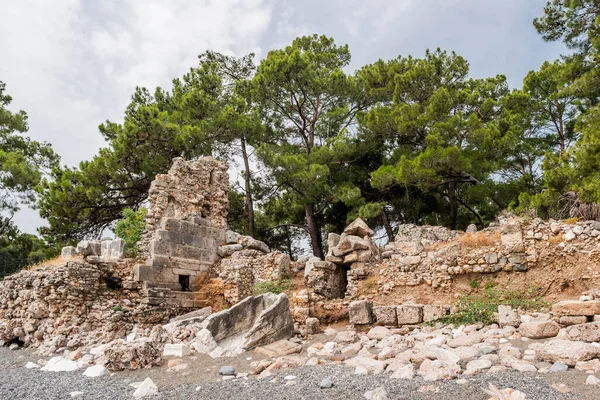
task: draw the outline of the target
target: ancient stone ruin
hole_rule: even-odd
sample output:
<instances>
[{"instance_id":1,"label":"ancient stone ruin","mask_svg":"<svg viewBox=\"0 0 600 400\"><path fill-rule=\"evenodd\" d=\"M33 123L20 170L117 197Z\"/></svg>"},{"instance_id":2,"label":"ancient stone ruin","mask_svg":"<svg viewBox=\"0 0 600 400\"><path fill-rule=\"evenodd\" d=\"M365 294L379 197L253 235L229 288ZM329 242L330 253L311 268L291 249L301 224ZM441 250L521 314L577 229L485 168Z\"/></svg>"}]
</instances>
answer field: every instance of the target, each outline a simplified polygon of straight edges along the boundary
<instances>
[{"instance_id":1,"label":"ancient stone ruin","mask_svg":"<svg viewBox=\"0 0 600 400\"><path fill-rule=\"evenodd\" d=\"M116 370L150 367L201 352L215 358L232 356L252 350L268 358L254 363L252 374L269 378L275 369L301 365L342 364L361 374L389 372L391 379L411 379L420 375L424 381L468 377L481 372L511 370L527 372L574 368L581 372L600 371L600 296L595 289L600 283L600 223L595 221L561 221L523 220L507 213L481 231L472 226L465 233L432 226L400 225L395 240L378 247L373 232L361 218L351 222L341 234L329 233L326 259L302 257L295 261L258 240L227 230L228 175L225 165L209 157L190 161L176 159L167 174L158 175L150 187L148 216L139 258L127 258L123 239L83 240L75 247L63 248L62 264L22 271L0 281L0 343L18 348L23 345L36 348L40 354L52 356L42 371L76 370L83 367ZM537 292L556 303L536 313L505 304L498 305L493 324L458 326L442 322L457 313L457 294L483 292L489 283L514 287L521 292L535 286ZM293 281L288 293L255 295L257 283ZM533 340L524 351L508 341ZM318 332L328 337L324 343L311 341ZM175 363L167 371L173 371L181 364ZM334 329L327 324L341 321Z\"/></svg>"}]
</instances>

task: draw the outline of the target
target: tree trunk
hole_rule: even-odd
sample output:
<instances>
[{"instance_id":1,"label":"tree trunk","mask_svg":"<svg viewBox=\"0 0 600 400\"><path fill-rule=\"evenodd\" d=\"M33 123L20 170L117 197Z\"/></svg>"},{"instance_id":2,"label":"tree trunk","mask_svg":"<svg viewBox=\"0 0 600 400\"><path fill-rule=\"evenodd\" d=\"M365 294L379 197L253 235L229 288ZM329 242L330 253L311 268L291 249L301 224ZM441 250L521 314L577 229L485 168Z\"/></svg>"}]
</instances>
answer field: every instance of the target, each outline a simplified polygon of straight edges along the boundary
<instances>
[{"instance_id":1,"label":"tree trunk","mask_svg":"<svg viewBox=\"0 0 600 400\"><path fill-rule=\"evenodd\" d=\"M307 228L311 241L311 245L314 256L319 258L324 259L321 236L319 227L317 222L314 211L314 205L310 204L305 205L305 215L307 224Z\"/></svg>"},{"instance_id":2,"label":"tree trunk","mask_svg":"<svg viewBox=\"0 0 600 400\"><path fill-rule=\"evenodd\" d=\"M244 173L245 185L245 202L246 210L248 215L248 219L249 235L254 238L255 236L255 222L253 206L253 201L251 183L251 174L248 157L246 146L246 139L242 135L241 142L242 155L245 169Z\"/></svg>"},{"instance_id":3,"label":"tree trunk","mask_svg":"<svg viewBox=\"0 0 600 400\"><path fill-rule=\"evenodd\" d=\"M449 219L448 228L452 230L456 229L458 209L458 202L456 196L456 182L451 179L448 183L448 188L449 210Z\"/></svg>"},{"instance_id":4,"label":"tree trunk","mask_svg":"<svg viewBox=\"0 0 600 400\"><path fill-rule=\"evenodd\" d=\"M393 242L394 241L394 237L391 225L390 224L389 220L385 211L385 208L382 208L381 212L381 216L385 230L389 240L389 242Z\"/></svg>"}]
</instances>

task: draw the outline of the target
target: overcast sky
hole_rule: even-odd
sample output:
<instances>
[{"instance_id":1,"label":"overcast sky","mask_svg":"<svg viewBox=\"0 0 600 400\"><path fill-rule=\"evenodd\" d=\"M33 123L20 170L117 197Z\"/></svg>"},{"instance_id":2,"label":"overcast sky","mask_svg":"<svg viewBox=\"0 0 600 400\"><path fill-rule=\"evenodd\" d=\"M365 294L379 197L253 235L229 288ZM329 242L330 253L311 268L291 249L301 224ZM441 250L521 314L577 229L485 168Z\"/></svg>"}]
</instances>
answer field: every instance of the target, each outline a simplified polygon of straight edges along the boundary
<instances>
[{"instance_id":1,"label":"overcast sky","mask_svg":"<svg viewBox=\"0 0 600 400\"><path fill-rule=\"evenodd\" d=\"M470 61L472 77L482 77L505 73L512 87L519 87L528 70L536 69L546 60L555 60L565 49L559 44L546 44L532 27L532 19L542 14L545 0L302 0L216 0L212 1L192 0L0 0L0 79L7 84L7 92L14 98L11 110L26 110L29 116L30 136L37 140L50 142L62 158L62 163L72 166L95 155L98 149L105 145L96 127L106 119L120 122L135 86L168 87L173 78L181 75L197 63L197 55L208 49L239 56L253 52L261 59L271 49L284 47L299 35L317 33L334 37L339 44L349 44L352 55L352 70L374 61L404 55L422 56L427 48L453 50ZM23 210L14 218L21 229L31 233L43 222L33 210Z\"/></svg>"}]
</instances>

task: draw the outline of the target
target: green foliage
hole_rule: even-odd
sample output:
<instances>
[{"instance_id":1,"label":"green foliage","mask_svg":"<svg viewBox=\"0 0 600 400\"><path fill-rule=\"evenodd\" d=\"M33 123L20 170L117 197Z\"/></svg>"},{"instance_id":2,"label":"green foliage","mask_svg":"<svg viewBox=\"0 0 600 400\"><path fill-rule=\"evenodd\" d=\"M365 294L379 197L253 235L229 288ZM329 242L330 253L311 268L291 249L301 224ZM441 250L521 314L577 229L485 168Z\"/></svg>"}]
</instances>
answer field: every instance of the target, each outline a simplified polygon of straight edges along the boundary
<instances>
[{"instance_id":1,"label":"green foliage","mask_svg":"<svg viewBox=\"0 0 600 400\"><path fill-rule=\"evenodd\" d=\"M469 286L474 289L476 289L480 287L481 282L478 280L470 280L469 282Z\"/></svg>"},{"instance_id":2,"label":"green foliage","mask_svg":"<svg viewBox=\"0 0 600 400\"><path fill-rule=\"evenodd\" d=\"M33 235L21 233L11 223L4 234L0 234L0 279L13 273L17 272L26 266L35 264L54 257L59 254L60 248L49 245L39 238Z\"/></svg>"},{"instance_id":3,"label":"green foliage","mask_svg":"<svg viewBox=\"0 0 600 400\"><path fill-rule=\"evenodd\" d=\"M124 239L127 245L127 255L132 257L138 255L139 249L137 245L145 228L145 219L147 212L147 208L140 208L139 210L135 211L129 208L123 209L123 218L116 223L114 231L117 237Z\"/></svg>"},{"instance_id":4,"label":"green foliage","mask_svg":"<svg viewBox=\"0 0 600 400\"><path fill-rule=\"evenodd\" d=\"M253 291L253 295L258 295L263 294L269 292L276 294L278 294L289 291L294 289L294 283L290 280L281 280L279 281L267 281L259 282L254 285Z\"/></svg>"},{"instance_id":5,"label":"green foliage","mask_svg":"<svg viewBox=\"0 0 600 400\"><path fill-rule=\"evenodd\" d=\"M11 214L18 210L20 204L31 204L35 199L35 188L39 183L45 170L50 168L58 163L59 158L52 150L49 144L36 142L23 135L28 129L26 112L22 111L15 113L9 112L8 107L13 99L5 93L6 84L0 81L0 212ZM5 222L0 217L0 234L7 228L6 224L10 219Z\"/></svg>"},{"instance_id":6,"label":"green foliage","mask_svg":"<svg viewBox=\"0 0 600 400\"><path fill-rule=\"evenodd\" d=\"M506 290L502 290L491 285L487 285L483 294L473 294L469 295L462 293L456 305L458 311L435 321L445 323L462 324L481 323L488 324L495 323L494 314L497 310L498 305L508 305L525 310L539 310L545 307L549 307L549 303L545 302L539 295L539 288L531 288L525 292Z\"/></svg>"}]
</instances>

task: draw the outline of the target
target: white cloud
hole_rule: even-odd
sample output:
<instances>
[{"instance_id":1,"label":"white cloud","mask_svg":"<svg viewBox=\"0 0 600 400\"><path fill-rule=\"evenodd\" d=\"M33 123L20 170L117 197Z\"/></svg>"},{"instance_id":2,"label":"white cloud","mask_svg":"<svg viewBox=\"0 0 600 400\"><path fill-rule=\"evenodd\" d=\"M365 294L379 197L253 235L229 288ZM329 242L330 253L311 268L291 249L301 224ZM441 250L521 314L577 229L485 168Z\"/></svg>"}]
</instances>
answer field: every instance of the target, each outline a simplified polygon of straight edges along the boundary
<instances>
[{"instance_id":1,"label":"white cloud","mask_svg":"<svg viewBox=\"0 0 600 400\"><path fill-rule=\"evenodd\" d=\"M2 12L0 27L0 52L3 60L0 64L0 80L7 82L7 92L14 97L12 108L25 110L29 115L30 129L29 134L32 138L51 142L65 164L76 165L81 161L93 157L104 143L96 127L106 119L120 121L135 86L146 86L152 90L157 86L168 86L173 78L182 74L197 63L197 55L208 49L239 55L253 51L260 52L259 41L269 24L271 17L271 9L268 0L221 0L208 1L174 0L167 2L161 0L85 2L81 0L17 1L1 0L0 5ZM32 232L41 221L24 212L16 216L16 220L23 230Z\"/></svg>"}]
</instances>

